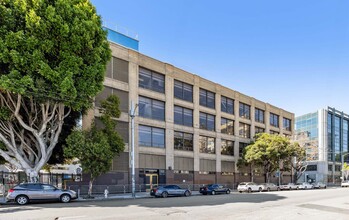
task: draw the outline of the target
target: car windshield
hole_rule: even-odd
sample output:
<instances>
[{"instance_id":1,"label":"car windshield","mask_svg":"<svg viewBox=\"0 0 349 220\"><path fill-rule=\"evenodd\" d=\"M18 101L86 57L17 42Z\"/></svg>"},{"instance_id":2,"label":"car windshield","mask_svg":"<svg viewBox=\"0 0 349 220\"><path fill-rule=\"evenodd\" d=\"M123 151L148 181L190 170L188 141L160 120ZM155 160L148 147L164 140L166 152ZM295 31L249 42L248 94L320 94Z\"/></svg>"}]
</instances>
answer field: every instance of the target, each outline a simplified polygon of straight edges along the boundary
<instances>
[{"instance_id":1,"label":"car windshield","mask_svg":"<svg viewBox=\"0 0 349 220\"><path fill-rule=\"evenodd\" d=\"M241 182L243 183L238 184L242 186L243 185L247 185L247 183L245 182Z\"/></svg>"}]
</instances>

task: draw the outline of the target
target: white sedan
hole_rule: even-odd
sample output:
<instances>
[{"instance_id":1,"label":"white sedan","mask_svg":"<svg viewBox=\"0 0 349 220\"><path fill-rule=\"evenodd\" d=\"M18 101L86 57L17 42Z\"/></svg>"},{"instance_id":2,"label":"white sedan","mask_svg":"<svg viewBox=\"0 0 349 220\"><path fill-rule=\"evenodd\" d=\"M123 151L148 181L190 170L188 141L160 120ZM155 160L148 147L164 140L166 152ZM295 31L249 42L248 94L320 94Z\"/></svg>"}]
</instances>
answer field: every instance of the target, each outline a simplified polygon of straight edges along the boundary
<instances>
[{"instance_id":1,"label":"white sedan","mask_svg":"<svg viewBox=\"0 0 349 220\"><path fill-rule=\"evenodd\" d=\"M341 183L341 187L349 187L349 181L345 181Z\"/></svg>"},{"instance_id":2,"label":"white sedan","mask_svg":"<svg viewBox=\"0 0 349 220\"><path fill-rule=\"evenodd\" d=\"M304 190L309 189L313 189L314 187L312 184L305 182L301 183L298 183L297 185L298 189L306 189Z\"/></svg>"},{"instance_id":3,"label":"white sedan","mask_svg":"<svg viewBox=\"0 0 349 220\"><path fill-rule=\"evenodd\" d=\"M238 192L242 193L243 192L249 192L247 193L254 192L260 192L262 191L262 187L253 182L241 182L238 186L237 188Z\"/></svg>"}]
</instances>

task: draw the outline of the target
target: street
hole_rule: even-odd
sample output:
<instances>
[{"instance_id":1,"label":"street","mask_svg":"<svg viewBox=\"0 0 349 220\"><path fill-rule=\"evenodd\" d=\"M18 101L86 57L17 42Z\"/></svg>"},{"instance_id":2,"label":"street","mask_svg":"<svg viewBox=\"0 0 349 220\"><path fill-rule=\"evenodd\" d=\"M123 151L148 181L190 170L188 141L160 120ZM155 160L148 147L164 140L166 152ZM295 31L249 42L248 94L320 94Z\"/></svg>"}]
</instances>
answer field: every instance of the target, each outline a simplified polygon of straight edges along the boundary
<instances>
[{"instance_id":1,"label":"street","mask_svg":"<svg viewBox=\"0 0 349 220\"><path fill-rule=\"evenodd\" d=\"M272 192L254 193L250 194L244 193L240 194L236 192L227 195L205 196L199 196L172 198L155 198L133 199L78 202L76 201L69 204L53 203L47 203L31 204L24 206L19 206L12 204L2 205L0 209L0 220L28 219L43 220L69 220L106 219L206 219L298 219L307 219L305 220L317 219L332 220L349 219L349 188L331 188L324 190L305 190Z\"/></svg>"}]
</instances>

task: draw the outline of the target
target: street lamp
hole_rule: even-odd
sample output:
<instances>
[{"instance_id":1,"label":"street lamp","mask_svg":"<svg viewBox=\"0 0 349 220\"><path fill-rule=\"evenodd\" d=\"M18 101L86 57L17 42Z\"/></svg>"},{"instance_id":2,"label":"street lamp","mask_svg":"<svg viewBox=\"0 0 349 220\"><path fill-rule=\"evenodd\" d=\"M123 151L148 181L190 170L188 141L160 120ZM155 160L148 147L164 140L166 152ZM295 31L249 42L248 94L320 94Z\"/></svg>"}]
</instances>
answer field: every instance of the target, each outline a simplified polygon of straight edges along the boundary
<instances>
[{"instance_id":1,"label":"street lamp","mask_svg":"<svg viewBox=\"0 0 349 220\"><path fill-rule=\"evenodd\" d=\"M131 118L131 174L132 192L132 198L135 198L135 154L134 139L135 133L134 135L135 130L134 119L136 115L136 110L138 106L138 104L134 105L133 100L131 103L130 115L129 115Z\"/></svg>"}]
</instances>

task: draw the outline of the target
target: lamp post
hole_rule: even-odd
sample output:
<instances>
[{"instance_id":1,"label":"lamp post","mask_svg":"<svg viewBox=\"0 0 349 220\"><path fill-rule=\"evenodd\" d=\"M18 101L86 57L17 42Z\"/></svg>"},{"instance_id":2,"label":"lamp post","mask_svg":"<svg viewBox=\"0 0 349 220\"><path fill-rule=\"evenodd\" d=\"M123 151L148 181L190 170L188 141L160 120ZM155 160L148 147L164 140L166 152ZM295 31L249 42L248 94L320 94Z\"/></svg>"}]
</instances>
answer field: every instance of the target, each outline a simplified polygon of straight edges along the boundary
<instances>
[{"instance_id":1,"label":"lamp post","mask_svg":"<svg viewBox=\"0 0 349 220\"><path fill-rule=\"evenodd\" d=\"M133 101L131 101L130 118L131 116L131 174L132 192L132 198L135 198L135 161L134 156L135 158L134 140L134 135L135 130L134 126L134 121L136 110L138 106L138 104L134 105Z\"/></svg>"},{"instance_id":2,"label":"lamp post","mask_svg":"<svg viewBox=\"0 0 349 220\"><path fill-rule=\"evenodd\" d=\"M344 162L344 156L348 155L349 153L349 152L342 154L341 157L341 165L342 167L341 172L342 176L341 174L342 178L342 182L344 179L344 174L343 170Z\"/></svg>"}]
</instances>

